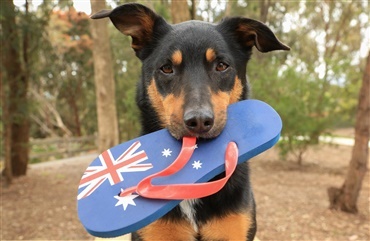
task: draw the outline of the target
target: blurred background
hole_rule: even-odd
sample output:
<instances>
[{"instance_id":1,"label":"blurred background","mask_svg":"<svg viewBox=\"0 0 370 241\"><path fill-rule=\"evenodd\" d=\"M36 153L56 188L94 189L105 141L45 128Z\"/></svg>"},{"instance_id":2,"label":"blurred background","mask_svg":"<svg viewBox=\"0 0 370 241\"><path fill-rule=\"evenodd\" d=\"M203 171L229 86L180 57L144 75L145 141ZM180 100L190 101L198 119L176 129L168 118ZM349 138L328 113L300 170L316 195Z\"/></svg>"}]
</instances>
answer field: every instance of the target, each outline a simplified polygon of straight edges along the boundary
<instances>
[{"instance_id":1,"label":"blurred background","mask_svg":"<svg viewBox=\"0 0 370 241\"><path fill-rule=\"evenodd\" d=\"M252 89L251 97L267 102L281 115L284 124L282 138L275 148L252 161L252 177L256 187L256 198L262 208L259 221L262 225L258 234L260 240L369 240L369 175L367 171L369 141L369 91L370 7L368 1L279 1L265 0L257 1L241 0L233 1L211 0L159 0L139 2L153 9L172 24L193 19L216 23L226 16L242 16L259 20L269 26L282 42L291 47L291 51L262 54L255 49L247 70ZM89 162L101 151L140 135L139 115L135 101L136 83L140 76L140 63L131 47L131 38L123 35L107 20L91 21L89 15L105 8L112 8L129 1L115 0L1 0L1 46L0 85L1 105L1 150L0 154L1 182L1 240L34 239L94 239L83 230L77 219L74 204L78 181ZM98 57L107 64L103 71L106 75L101 77ZM59 188L67 197L55 201ZM351 195L351 201L345 200L343 192ZM107 45L97 44L98 38ZM100 98L102 90L109 91Z\"/></svg>"}]
</instances>

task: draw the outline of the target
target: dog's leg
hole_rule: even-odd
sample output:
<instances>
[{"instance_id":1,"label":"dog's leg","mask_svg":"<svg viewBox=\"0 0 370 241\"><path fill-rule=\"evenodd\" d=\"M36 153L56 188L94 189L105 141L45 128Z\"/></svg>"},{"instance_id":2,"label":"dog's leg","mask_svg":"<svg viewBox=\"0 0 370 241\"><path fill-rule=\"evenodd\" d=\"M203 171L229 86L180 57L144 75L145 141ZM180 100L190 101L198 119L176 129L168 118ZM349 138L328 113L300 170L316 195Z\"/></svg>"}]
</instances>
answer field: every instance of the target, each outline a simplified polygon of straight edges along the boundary
<instances>
[{"instance_id":1,"label":"dog's leg","mask_svg":"<svg viewBox=\"0 0 370 241\"><path fill-rule=\"evenodd\" d=\"M170 220L160 219L140 230L136 232L140 236L140 240L147 241L170 241L168 240L175 241L192 241L196 240L196 233L190 223L184 219Z\"/></svg>"},{"instance_id":2,"label":"dog's leg","mask_svg":"<svg viewBox=\"0 0 370 241\"><path fill-rule=\"evenodd\" d=\"M249 235L249 231L254 232L253 230L255 223L254 215L251 212L247 211L246 212L236 213L229 214L223 217L214 218L208 221L200 227L200 236L202 241L236 241L253 240L254 235Z\"/></svg>"}]
</instances>

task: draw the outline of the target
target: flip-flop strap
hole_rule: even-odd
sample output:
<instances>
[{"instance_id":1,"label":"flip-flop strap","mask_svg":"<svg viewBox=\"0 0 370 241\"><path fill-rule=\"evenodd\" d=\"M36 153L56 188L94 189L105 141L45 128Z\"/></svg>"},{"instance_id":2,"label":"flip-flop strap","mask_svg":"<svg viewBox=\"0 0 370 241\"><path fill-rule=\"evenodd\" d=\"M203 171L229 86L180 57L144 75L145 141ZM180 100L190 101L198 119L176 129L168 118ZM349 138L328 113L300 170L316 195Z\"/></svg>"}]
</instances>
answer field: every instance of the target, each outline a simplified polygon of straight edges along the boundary
<instances>
[{"instance_id":1,"label":"flip-flop strap","mask_svg":"<svg viewBox=\"0 0 370 241\"><path fill-rule=\"evenodd\" d=\"M159 172L153 174L144 179L136 186L131 187L124 190L119 194L121 197L132 194L133 193L140 193L139 188L140 183L144 181L142 189L147 189L145 183L149 181L150 182L153 178L158 177L162 177L171 175L181 170L186 164L190 159L194 151L196 142L196 138L194 137L183 137L183 140L182 147L179 154L173 163L163 170ZM153 195L152 197L146 196L142 196L144 197L151 198L162 199L164 198L157 195ZM148 193L145 190L144 191L144 193ZM151 193L153 193L152 190Z\"/></svg>"},{"instance_id":2,"label":"flip-flop strap","mask_svg":"<svg viewBox=\"0 0 370 241\"><path fill-rule=\"evenodd\" d=\"M189 184L154 185L151 182L153 178L171 175L181 169L189 160L193 152L194 148L191 150L187 149L182 152L182 150L176 160L169 167L162 171L152 175L142 180L138 185L136 191L140 195L147 198L158 199L174 200L191 199L200 198L211 195L222 189L235 170L238 159L238 149L235 142L230 142L226 148L225 159L225 177L212 182ZM183 140L183 147L189 144L192 140Z\"/></svg>"}]
</instances>

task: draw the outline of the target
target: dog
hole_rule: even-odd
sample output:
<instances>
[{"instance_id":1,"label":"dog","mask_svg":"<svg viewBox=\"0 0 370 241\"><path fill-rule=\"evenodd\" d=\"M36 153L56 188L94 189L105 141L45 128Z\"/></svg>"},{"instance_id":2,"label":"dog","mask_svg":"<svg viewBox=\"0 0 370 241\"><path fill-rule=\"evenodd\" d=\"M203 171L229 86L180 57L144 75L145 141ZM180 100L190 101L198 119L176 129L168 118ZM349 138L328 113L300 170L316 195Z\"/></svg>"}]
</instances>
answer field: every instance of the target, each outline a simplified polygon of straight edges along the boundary
<instances>
[{"instance_id":1,"label":"dog","mask_svg":"<svg viewBox=\"0 0 370 241\"><path fill-rule=\"evenodd\" d=\"M192 136L198 138L215 138L221 133L227 120L227 108L230 104L248 98L249 90L246 74L247 63L251 56L252 48L256 47L261 53L277 50L289 50L290 48L279 41L272 31L264 24L258 21L241 17L233 17L227 18L216 24L199 21L189 21L174 25L169 24L152 10L140 4L131 3L119 6L112 10L103 10L93 15L91 19L109 18L117 29L124 34L132 37L132 47L142 64L142 75L137 87L136 101L141 113L142 134L147 134L167 127L173 137L180 139L185 136ZM204 241L225 240L253 240L257 229L255 203L249 177L249 168L246 161L238 166L226 185L217 193L207 197L195 200L186 200L158 220L132 234L132 239L146 241L158 240L181 241L200 240ZM213 180L223 177L222 173Z\"/></svg>"}]
</instances>

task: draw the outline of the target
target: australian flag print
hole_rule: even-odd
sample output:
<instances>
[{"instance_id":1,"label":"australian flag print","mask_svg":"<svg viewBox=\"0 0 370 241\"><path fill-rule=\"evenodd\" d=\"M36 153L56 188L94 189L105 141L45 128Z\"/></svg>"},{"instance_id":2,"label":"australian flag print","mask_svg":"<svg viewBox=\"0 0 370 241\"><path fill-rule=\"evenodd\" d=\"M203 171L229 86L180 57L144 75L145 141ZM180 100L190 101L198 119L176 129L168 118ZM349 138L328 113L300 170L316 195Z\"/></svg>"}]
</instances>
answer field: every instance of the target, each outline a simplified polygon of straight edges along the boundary
<instances>
[{"instance_id":1,"label":"australian flag print","mask_svg":"<svg viewBox=\"0 0 370 241\"><path fill-rule=\"evenodd\" d=\"M77 199L85 198L95 191L105 180L109 180L111 186L123 181L123 177L122 173L129 172L135 172L146 171L154 166L150 163L140 163L148 159L144 150L136 152L141 145L140 141L136 141L116 159L112 156L111 150L107 150L100 155L99 154L99 159L100 163L96 166L89 166L86 170L80 182L79 188L87 187L83 191L79 193Z\"/></svg>"},{"instance_id":2,"label":"australian flag print","mask_svg":"<svg viewBox=\"0 0 370 241\"><path fill-rule=\"evenodd\" d=\"M140 196L134 190L130 192L124 191L137 186L140 181L149 176L165 169L174 161L181 151L181 141L174 139L165 129L118 145L104 152L95 159L86 170L79 184L77 199L79 219L89 233L99 237L114 237L135 231L149 224L164 215L183 200L151 199ZM236 142L239 151L238 163L244 162L273 146L279 139L282 126L280 116L268 105L258 100L247 100L231 105L228 110L228 121L222 133L217 138L210 140L200 140L194 147L194 151L189 161L180 171L170 176L156 178L151 181L155 185L159 185L203 183L211 179L225 170L225 151L229 142ZM119 195L122 191L125 195Z\"/></svg>"}]
</instances>

